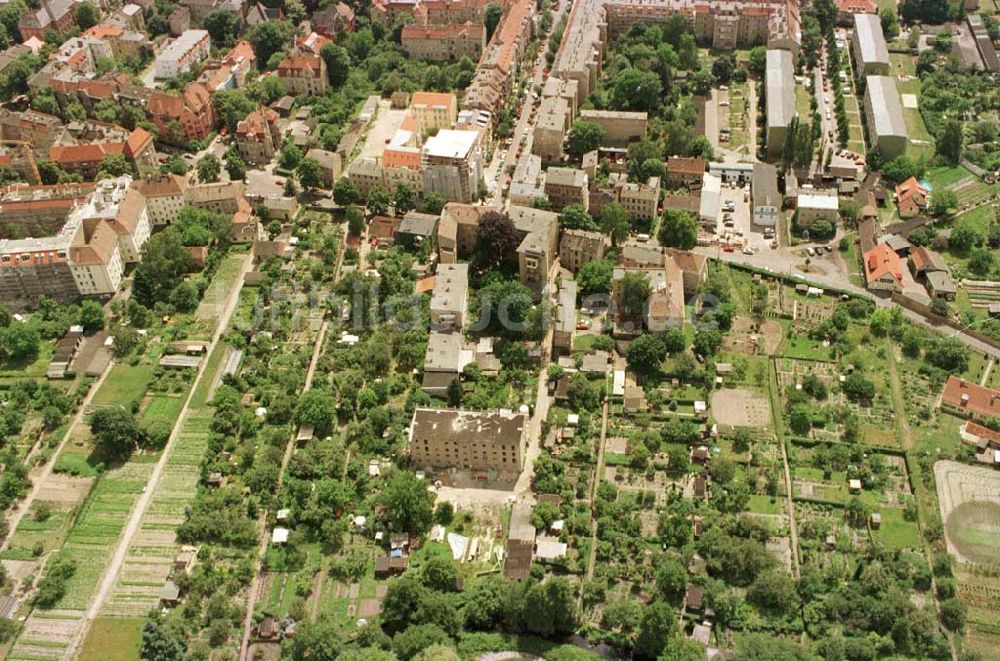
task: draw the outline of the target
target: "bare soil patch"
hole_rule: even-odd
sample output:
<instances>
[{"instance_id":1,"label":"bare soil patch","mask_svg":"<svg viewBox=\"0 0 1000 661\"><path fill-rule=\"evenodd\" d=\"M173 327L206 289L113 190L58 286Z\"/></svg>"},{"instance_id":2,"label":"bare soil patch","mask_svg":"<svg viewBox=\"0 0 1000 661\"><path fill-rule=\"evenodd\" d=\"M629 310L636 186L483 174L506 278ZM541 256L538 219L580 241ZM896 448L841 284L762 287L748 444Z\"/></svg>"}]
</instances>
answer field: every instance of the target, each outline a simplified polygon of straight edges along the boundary
<instances>
[{"instance_id":1,"label":"bare soil patch","mask_svg":"<svg viewBox=\"0 0 1000 661\"><path fill-rule=\"evenodd\" d=\"M84 477L78 477L57 473L51 473L40 487L35 500L51 502L60 508L71 508L80 502L90 490L94 478Z\"/></svg>"},{"instance_id":2,"label":"bare soil patch","mask_svg":"<svg viewBox=\"0 0 1000 661\"><path fill-rule=\"evenodd\" d=\"M722 425L746 427L763 427L769 425L771 414L770 405L767 399L749 390L740 388L723 388L715 392L712 397L712 412L718 423Z\"/></svg>"}]
</instances>

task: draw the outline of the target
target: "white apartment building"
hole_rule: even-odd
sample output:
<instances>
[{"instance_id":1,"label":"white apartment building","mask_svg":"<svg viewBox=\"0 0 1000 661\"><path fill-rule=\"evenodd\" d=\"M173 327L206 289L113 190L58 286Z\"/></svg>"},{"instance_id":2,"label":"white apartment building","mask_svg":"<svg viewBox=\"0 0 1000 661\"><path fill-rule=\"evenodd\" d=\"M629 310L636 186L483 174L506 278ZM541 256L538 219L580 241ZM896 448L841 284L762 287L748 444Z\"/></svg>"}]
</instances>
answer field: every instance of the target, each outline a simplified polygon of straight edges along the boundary
<instances>
[{"instance_id":1,"label":"white apartment building","mask_svg":"<svg viewBox=\"0 0 1000 661\"><path fill-rule=\"evenodd\" d=\"M210 54L210 39L208 31L195 29L186 31L173 41L155 58L154 65L155 79L171 79L189 71Z\"/></svg>"}]
</instances>

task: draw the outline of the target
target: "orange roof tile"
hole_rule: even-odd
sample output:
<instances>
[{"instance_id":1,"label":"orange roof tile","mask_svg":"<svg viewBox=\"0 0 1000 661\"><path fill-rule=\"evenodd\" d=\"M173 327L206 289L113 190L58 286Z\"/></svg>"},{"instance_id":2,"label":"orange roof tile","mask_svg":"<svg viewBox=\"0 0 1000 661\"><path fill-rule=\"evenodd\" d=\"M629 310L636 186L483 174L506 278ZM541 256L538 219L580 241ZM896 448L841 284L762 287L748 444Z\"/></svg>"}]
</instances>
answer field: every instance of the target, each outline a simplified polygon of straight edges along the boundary
<instances>
[{"instance_id":1,"label":"orange roof tile","mask_svg":"<svg viewBox=\"0 0 1000 661\"><path fill-rule=\"evenodd\" d=\"M954 376L950 376L944 387L942 395L942 401L954 407L965 409L973 413L984 417L989 416L1000 416L1000 392Z\"/></svg>"},{"instance_id":2,"label":"orange roof tile","mask_svg":"<svg viewBox=\"0 0 1000 661\"><path fill-rule=\"evenodd\" d=\"M454 94L446 93L420 92L413 92L411 99L411 106L421 105L433 107L434 106L445 106L449 107L456 102L456 98Z\"/></svg>"},{"instance_id":3,"label":"orange roof tile","mask_svg":"<svg viewBox=\"0 0 1000 661\"><path fill-rule=\"evenodd\" d=\"M102 23L100 23L93 26L83 33L83 36L96 38L100 39L108 37L118 37L122 35L124 31L122 27L118 25Z\"/></svg>"},{"instance_id":4,"label":"orange roof tile","mask_svg":"<svg viewBox=\"0 0 1000 661\"><path fill-rule=\"evenodd\" d=\"M900 284L902 280L902 274L900 258L885 242L877 245L864 255L864 260L867 282L871 282L880 278L884 275L891 274Z\"/></svg>"},{"instance_id":5,"label":"orange roof tile","mask_svg":"<svg viewBox=\"0 0 1000 661\"><path fill-rule=\"evenodd\" d=\"M412 169L417 169L420 167L421 159L419 150L415 149L395 148L386 148L383 153L382 162L384 167L404 167Z\"/></svg>"}]
</instances>

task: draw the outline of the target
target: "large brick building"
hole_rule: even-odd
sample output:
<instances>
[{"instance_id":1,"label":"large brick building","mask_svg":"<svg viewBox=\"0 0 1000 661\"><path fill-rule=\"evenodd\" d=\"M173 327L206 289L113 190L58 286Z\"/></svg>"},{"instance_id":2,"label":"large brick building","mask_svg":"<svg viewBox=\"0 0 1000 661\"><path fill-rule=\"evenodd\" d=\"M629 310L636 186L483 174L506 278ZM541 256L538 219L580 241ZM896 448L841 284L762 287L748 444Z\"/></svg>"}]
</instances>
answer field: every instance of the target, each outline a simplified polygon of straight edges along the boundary
<instances>
[{"instance_id":1,"label":"large brick building","mask_svg":"<svg viewBox=\"0 0 1000 661\"><path fill-rule=\"evenodd\" d=\"M410 57L426 61L451 62L467 57L477 62L486 45L486 32L483 24L467 22L460 24L441 26L420 26L408 25L401 31L401 45Z\"/></svg>"},{"instance_id":2,"label":"large brick building","mask_svg":"<svg viewBox=\"0 0 1000 661\"><path fill-rule=\"evenodd\" d=\"M503 473L519 473L523 465L527 435L527 418L524 414L505 411L494 412L442 409L416 408L409 431L409 448L411 460L415 465L436 468L455 468L478 471L494 470Z\"/></svg>"},{"instance_id":3,"label":"large brick building","mask_svg":"<svg viewBox=\"0 0 1000 661\"><path fill-rule=\"evenodd\" d=\"M289 94L294 95L320 96L327 90L328 86L327 68L324 60L316 55L300 52L288 56L278 66L277 75L284 83Z\"/></svg>"}]
</instances>

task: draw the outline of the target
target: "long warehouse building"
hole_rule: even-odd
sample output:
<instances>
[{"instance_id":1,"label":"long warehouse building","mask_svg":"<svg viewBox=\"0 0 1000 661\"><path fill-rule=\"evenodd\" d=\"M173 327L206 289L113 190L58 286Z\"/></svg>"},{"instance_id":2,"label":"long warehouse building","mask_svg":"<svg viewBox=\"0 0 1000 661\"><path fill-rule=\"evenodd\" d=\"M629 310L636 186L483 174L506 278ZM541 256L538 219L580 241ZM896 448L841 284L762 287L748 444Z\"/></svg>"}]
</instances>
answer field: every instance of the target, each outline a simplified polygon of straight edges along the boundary
<instances>
[{"instance_id":1,"label":"long warehouse building","mask_svg":"<svg viewBox=\"0 0 1000 661\"><path fill-rule=\"evenodd\" d=\"M860 78L871 75L888 75L890 71L889 55L882 28L880 17L876 14L854 14L854 32L851 38L851 45L855 71L856 75Z\"/></svg>"},{"instance_id":2,"label":"long warehouse building","mask_svg":"<svg viewBox=\"0 0 1000 661\"><path fill-rule=\"evenodd\" d=\"M765 77L766 93L766 146L768 157L774 157L781 154L791 124L795 116L794 64L791 51L770 49L766 53L766 73Z\"/></svg>"},{"instance_id":3,"label":"long warehouse building","mask_svg":"<svg viewBox=\"0 0 1000 661\"><path fill-rule=\"evenodd\" d=\"M901 103L895 79L889 76L867 76L864 104L870 142L872 147L877 147L885 160L890 160L904 154L908 143L908 137Z\"/></svg>"}]
</instances>

